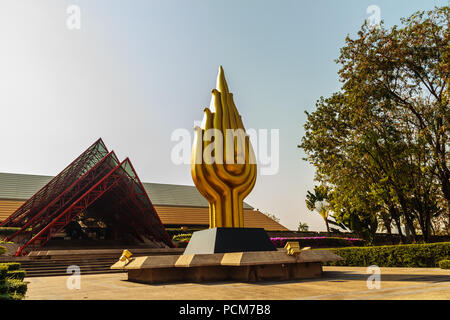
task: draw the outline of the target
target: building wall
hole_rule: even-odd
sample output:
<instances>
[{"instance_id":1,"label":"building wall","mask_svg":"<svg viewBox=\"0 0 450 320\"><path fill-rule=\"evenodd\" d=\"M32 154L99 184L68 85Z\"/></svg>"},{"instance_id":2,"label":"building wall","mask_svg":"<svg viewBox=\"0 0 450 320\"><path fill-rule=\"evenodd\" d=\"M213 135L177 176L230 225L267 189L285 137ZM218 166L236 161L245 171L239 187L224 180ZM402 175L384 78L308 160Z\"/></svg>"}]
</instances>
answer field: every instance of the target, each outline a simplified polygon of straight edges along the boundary
<instances>
[{"instance_id":1,"label":"building wall","mask_svg":"<svg viewBox=\"0 0 450 320\"><path fill-rule=\"evenodd\" d=\"M209 226L209 208L189 207L161 206L154 206L161 220L164 225L204 225ZM268 231L287 231L288 229L265 215L258 211L244 209L244 227L255 228L263 228Z\"/></svg>"},{"instance_id":2,"label":"building wall","mask_svg":"<svg viewBox=\"0 0 450 320\"><path fill-rule=\"evenodd\" d=\"M195 225L209 225L209 209L204 207L192 207L170 206L160 206L154 205L155 208L161 220L164 225L177 225L184 226ZM288 229L258 211L248 210L244 210L244 227L263 228L268 231L286 231ZM0 200L0 222L5 219L22 205L25 201L7 200Z\"/></svg>"},{"instance_id":3,"label":"building wall","mask_svg":"<svg viewBox=\"0 0 450 320\"><path fill-rule=\"evenodd\" d=\"M0 200L0 221L1 221L5 220L8 216L18 209L24 202L23 201L11 200Z\"/></svg>"}]
</instances>

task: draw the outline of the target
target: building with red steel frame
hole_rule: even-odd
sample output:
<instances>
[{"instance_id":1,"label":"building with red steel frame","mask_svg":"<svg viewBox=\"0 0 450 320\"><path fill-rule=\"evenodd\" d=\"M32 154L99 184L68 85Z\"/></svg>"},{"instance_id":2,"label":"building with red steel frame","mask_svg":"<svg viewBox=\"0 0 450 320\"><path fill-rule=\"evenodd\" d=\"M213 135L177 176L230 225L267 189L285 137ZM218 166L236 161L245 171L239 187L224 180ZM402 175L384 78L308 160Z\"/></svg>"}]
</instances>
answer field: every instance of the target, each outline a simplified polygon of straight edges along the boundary
<instances>
[{"instance_id":1,"label":"building with red steel frame","mask_svg":"<svg viewBox=\"0 0 450 320\"><path fill-rule=\"evenodd\" d=\"M70 223L86 212L95 213L95 218L113 230L114 238L118 237L132 239L138 243L143 243L150 247L170 247L174 246L129 159L120 162L113 151L109 152L100 138L68 166L1 223L0 227L15 227L21 229L4 239L8 241L14 241L20 245L16 255L22 255L36 248L43 246L53 237Z\"/></svg>"}]
</instances>

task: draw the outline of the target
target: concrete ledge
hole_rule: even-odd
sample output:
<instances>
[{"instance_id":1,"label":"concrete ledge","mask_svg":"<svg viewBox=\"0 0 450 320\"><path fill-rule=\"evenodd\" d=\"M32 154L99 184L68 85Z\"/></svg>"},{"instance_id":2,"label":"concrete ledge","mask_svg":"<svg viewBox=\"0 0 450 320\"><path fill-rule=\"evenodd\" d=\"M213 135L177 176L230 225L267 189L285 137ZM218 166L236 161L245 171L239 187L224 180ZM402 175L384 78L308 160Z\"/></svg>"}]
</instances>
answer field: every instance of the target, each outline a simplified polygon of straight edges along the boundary
<instances>
[{"instance_id":1,"label":"concrete ledge","mask_svg":"<svg viewBox=\"0 0 450 320\"><path fill-rule=\"evenodd\" d=\"M128 280L137 282L148 283L195 282L205 282L230 280L248 282L271 280L281 281L320 277L322 273L322 262L342 260L342 258L327 250L309 251L309 250L294 256L287 255L286 251L266 251L205 254L172 255L139 257L133 258L131 262L127 263L119 261L112 265L111 269L128 270Z\"/></svg>"},{"instance_id":2,"label":"concrete ledge","mask_svg":"<svg viewBox=\"0 0 450 320\"><path fill-rule=\"evenodd\" d=\"M190 267L166 268L136 269L128 269L128 280L135 282L152 284L165 283L190 282L199 283L206 282L229 281L249 282L268 281L284 281L311 278L319 278L322 274L322 264L318 262L314 263L286 264L255 265L251 266L240 266L234 267L230 266Z\"/></svg>"},{"instance_id":3,"label":"concrete ledge","mask_svg":"<svg viewBox=\"0 0 450 320\"><path fill-rule=\"evenodd\" d=\"M168 255L164 256L149 256L132 258L132 261L127 264L123 262L119 261L112 265L110 269L126 269L149 268L186 267L215 266L240 266L259 265L304 263L338 261L343 259L341 257L327 250L310 250L306 251L302 251L301 254L294 256L287 255L285 251L266 251L244 252L209 254Z\"/></svg>"},{"instance_id":4,"label":"concrete ledge","mask_svg":"<svg viewBox=\"0 0 450 320\"><path fill-rule=\"evenodd\" d=\"M175 263L175 267L197 267L204 266L202 267L211 266L217 266L222 264L221 262L223 259L224 255L222 252L217 254L197 254L181 255Z\"/></svg>"}]
</instances>

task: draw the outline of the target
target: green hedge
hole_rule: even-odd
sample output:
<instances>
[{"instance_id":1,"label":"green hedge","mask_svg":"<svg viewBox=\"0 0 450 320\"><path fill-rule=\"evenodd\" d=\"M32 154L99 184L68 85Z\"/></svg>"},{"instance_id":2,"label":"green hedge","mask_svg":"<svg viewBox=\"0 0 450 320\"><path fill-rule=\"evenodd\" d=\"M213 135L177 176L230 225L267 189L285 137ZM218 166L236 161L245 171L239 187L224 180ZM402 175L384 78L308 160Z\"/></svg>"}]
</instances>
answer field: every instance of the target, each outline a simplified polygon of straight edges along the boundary
<instances>
[{"instance_id":1,"label":"green hedge","mask_svg":"<svg viewBox=\"0 0 450 320\"><path fill-rule=\"evenodd\" d=\"M20 263L16 262L8 262L6 263L0 263L0 266L5 266L9 269L7 270L10 271L19 270L20 268Z\"/></svg>"},{"instance_id":2,"label":"green hedge","mask_svg":"<svg viewBox=\"0 0 450 320\"><path fill-rule=\"evenodd\" d=\"M192 228L189 227L185 228L166 228L166 230L170 237L176 236L182 234L192 234L192 233L197 231L204 230L204 228Z\"/></svg>"},{"instance_id":3,"label":"green hedge","mask_svg":"<svg viewBox=\"0 0 450 320\"><path fill-rule=\"evenodd\" d=\"M186 248L189 242L191 237L192 237L192 233L186 233L182 234L174 235L172 239L175 244L177 248Z\"/></svg>"},{"instance_id":4,"label":"green hedge","mask_svg":"<svg viewBox=\"0 0 450 320\"><path fill-rule=\"evenodd\" d=\"M2 246L0 246L0 255L2 255L6 252L6 248Z\"/></svg>"},{"instance_id":5,"label":"green hedge","mask_svg":"<svg viewBox=\"0 0 450 320\"><path fill-rule=\"evenodd\" d=\"M2 282L0 282L0 293L1 295L5 295L9 293L9 287L6 281L6 280Z\"/></svg>"},{"instance_id":6,"label":"green hedge","mask_svg":"<svg viewBox=\"0 0 450 320\"><path fill-rule=\"evenodd\" d=\"M380 267L437 267L440 261L450 256L450 242L440 242L442 243L419 244L382 246L364 247L353 247L328 249L345 259L343 261L339 261L327 263L327 265L346 266L365 266L376 265Z\"/></svg>"},{"instance_id":7,"label":"green hedge","mask_svg":"<svg viewBox=\"0 0 450 320\"><path fill-rule=\"evenodd\" d=\"M24 280L24 279L26 275L26 271L24 270L15 270L13 271L8 271L6 277L6 278L11 279L13 279Z\"/></svg>"},{"instance_id":8,"label":"green hedge","mask_svg":"<svg viewBox=\"0 0 450 320\"><path fill-rule=\"evenodd\" d=\"M14 300L14 298L10 295L6 293L0 293L0 301L5 300Z\"/></svg>"},{"instance_id":9,"label":"green hedge","mask_svg":"<svg viewBox=\"0 0 450 320\"><path fill-rule=\"evenodd\" d=\"M364 246L365 242L364 240L356 238L351 238L329 237L322 236L320 237L274 237L270 238L271 242L273 243L276 248L284 248L287 242L299 242L300 247L323 248L336 248L353 246Z\"/></svg>"},{"instance_id":10,"label":"green hedge","mask_svg":"<svg viewBox=\"0 0 450 320\"><path fill-rule=\"evenodd\" d=\"M3 265L0 265L0 281L5 279L8 271L8 267Z\"/></svg>"},{"instance_id":11,"label":"green hedge","mask_svg":"<svg viewBox=\"0 0 450 320\"><path fill-rule=\"evenodd\" d=\"M25 294L27 290L27 283L22 282L26 275L26 270L19 270L20 266L20 263L12 263L4 263L0 264L0 300L8 300L12 299L15 300L22 299Z\"/></svg>"},{"instance_id":12,"label":"green hedge","mask_svg":"<svg viewBox=\"0 0 450 320\"><path fill-rule=\"evenodd\" d=\"M172 240L175 241L183 241L187 240L189 241L192 236L192 233L187 233L183 234L180 234L173 236Z\"/></svg>"},{"instance_id":13,"label":"green hedge","mask_svg":"<svg viewBox=\"0 0 450 320\"><path fill-rule=\"evenodd\" d=\"M450 269L450 260L441 260L439 263L439 267L443 269Z\"/></svg>"},{"instance_id":14,"label":"green hedge","mask_svg":"<svg viewBox=\"0 0 450 320\"><path fill-rule=\"evenodd\" d=\"M27 284L24 282L20 280L16 279L7 279L6 281L8 288L8 293L13 295L16 294L21 295L25 295L25 294L27 290Z\"/></svg>"}]
</instances>

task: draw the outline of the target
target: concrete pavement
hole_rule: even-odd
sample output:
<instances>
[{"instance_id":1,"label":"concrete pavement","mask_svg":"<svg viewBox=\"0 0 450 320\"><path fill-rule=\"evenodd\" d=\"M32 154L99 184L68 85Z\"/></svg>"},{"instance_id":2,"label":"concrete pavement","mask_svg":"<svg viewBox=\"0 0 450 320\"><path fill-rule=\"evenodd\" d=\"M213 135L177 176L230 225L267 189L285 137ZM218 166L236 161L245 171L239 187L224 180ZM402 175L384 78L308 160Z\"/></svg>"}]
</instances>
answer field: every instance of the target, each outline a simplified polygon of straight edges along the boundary
<instances>
[{"instance_id":1,"label":"concrete pavement","mask_svg":"<svg viewBox=\"0 0 450 320\"><path fill-rule=\"evenodd\" d=\"M450 300L450 270L444 270L437 268L381 268L380 288L369 289L367 285L368 274L366 268L358 267L324 267L323 278L307 280L283 282L238 283L234 282L202 283L182 283L162 285L151 285L128 282L126 273L89 275L81 276L80 289L69 290L66 283L77 284L68 276L26 278L29 283L25 299L42 300L73 300L102 299L106 300L143 299L175 299L212 300L229 299L233 300L248 299L252 300L263 299L275 300L320 299L342 300L347 299L439 299Z\"/></svg>"}]
</instances>

